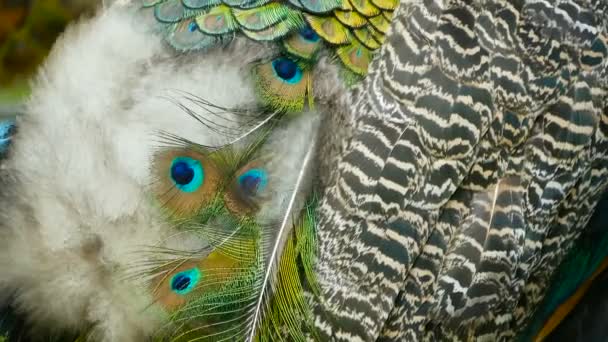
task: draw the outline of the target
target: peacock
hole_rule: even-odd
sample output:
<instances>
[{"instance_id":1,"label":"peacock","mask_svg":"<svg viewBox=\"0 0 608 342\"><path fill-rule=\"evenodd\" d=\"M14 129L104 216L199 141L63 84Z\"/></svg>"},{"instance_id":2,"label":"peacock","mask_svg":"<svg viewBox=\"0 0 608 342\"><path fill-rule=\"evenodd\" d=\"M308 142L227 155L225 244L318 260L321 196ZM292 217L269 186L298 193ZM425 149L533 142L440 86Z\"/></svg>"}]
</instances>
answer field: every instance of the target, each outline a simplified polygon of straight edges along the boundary
<instances>
[{"instance_id":1,"label":"peacock","mask_svg":"<svg viewBox=\"0 0 608 342\"><path fill-rule=\"evenodd\" d=\"M608 185L608 101L608 3L601 0L419 0L120 0L104 2L95 15L67 28L35 78L23 113L0 127L3 158L0 167L0 301L10 310L8 339L87 341L526 341L554 336L588 312L584 292L601 294L607 236L597 207ZM598 328L591 337L606 338Z\"/></svg>"}]
</instances>

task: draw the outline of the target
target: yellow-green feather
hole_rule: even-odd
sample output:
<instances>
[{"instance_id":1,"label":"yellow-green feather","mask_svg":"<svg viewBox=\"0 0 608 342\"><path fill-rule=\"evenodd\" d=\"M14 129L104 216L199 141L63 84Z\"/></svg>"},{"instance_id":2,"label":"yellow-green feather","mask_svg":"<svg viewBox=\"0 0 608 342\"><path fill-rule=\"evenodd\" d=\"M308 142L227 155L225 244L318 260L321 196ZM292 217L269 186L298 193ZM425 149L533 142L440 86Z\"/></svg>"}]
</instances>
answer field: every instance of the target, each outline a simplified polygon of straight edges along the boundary
<instances>
[{"instance_id":1,"label":"yellow-green feather","mask_svg":"<svg viewBox=\"0 0 608 342\"><path fill-rule=\"evenodd\" d=\"M308 95L309 97L311 86L311 80L310 71L304 68L301 81L296 84L290 84L277 77L270 62L258 65L254 69L254 77L256 81L256 86L259 95L269 107L283 111L290 112L300 112L304 107Z\"/></svg>"},{"instance_id":2,"label":"yellow-green feather","mask_svg":"<svg viewBox=\"0 0 608 342\"><path fill-rule=\"evenodd\" d=\"M290 17L286 20L282 21L275 25L263 30L259 31L255 31L244 29L241 30L246 36L254 40L261 41L273 41L280 38L284 37L295 29L304 25L303 19L299 15L296 17Z\"/></svg>"},{"instance_id":3,"label":"yellow-green feather","mask_svg":"<svg viewBox=\"0 0 608 342\"><path fill-rule=\"evenodd\" d=\"M343 24L349 27L354 28L359 28L364 26L368 24L367 19L355 11L351 11L335 10L334 14L339 21Z\"/></svg>"},{"instance_id":4,"label":"yellow-green feather","mask_svg":"<svg viewBox=\"0 0 608 342\"><path fill-rule=\"evenodd\" d=\"M376 7L371 1L367 0L346 0L349 1L353 8L358 12L366 17L370 17L375 16L381 13L381 12L380 8Z\"/></svg>"},{"instance_id":5,"label":"yellow-green feather","mask_svg":"<svg viewBox=\"0 0 608 342\"><path fill-rule=\"evenodd\" d=\"M286 340L291 341L306 341L305 331L314 335L314 331L311 310L304 295L305 289L315 295L319 294L314 268L316 253L316 238L314 212L316 201L310 201L309 205L303 211L301 218L295 225L291 235L287 241L280 261L273 295L268 313L263 321L256 337L258 341Z\"/></svg>"},{"instance_id":6,"label":"yellow-green feather","mask_svg":"<svg viewBox=\"0 0 608 342\"><path fill-rule=\"evenodd\" d=\"M220 0L182 0L183 5L187 8L192 9L206 9L220 4L223 2Z\"/></svg>"},{"instance_id":7,"label":"yellow-green feather","mask_svg":"<svg viewBox=\"0 0 608 342\"><path fill-rule=\"evenodd\" d=\"M157 20L164 23L176 23L184 19L189 17L189 13L188 9L183 6L180 0L167 0L157 4L154 9L154 14Z\"/></svg>"},{"instance_id":8,"label":"yellow-green feather","mask_svg":"<svg viewBox=\"0 0 608 342\"><path fill-rule=\"evenodd\" d=\"M368 66L371 61L372 57L373 57L371 51L361 44L357 42L353 42L352 44L344 46L339 47L337 50L337 54L341 61L352 71L362 76L366 74Z\"/></svg>"},{"instance_id":9,"label":"yellow-green feather","mask_svg":"<svg viewBox=\"0 0 608 342\"><path fill-rule=\"evenodd\" d=\"M343 25L334 17L321 17L305 14L305 17L307 21L316 33L325 40L330 43L335 44L346 44L351 40L351 36L347 28Z\"/></svg>"},{"instance_id":10,"label":"yellow-green feather","mask_svg":"<svg viewBox=\"0 0 608 342\"><path fill-rule=\"evenodd\" d=\"M220 37L205 34L197 29L191 31L191 25L196 21L193 19L189 19L172 25L168 25L166 34L166 38L169 44L179 51L186 51L202 49L215 45Z\"/></svg>"},{"instance_id":11,"label":"yellow-green feather","mask_svg":"<svg viewBox=\"0 0 608 342\"><path fill-rule=\"evenodd\" d=\"M232 32L239 28L238 24L232 13L231 8L225 5L220 5L213 8L207 12L196 17L196 22L200 30L205 33L211 35L221 35Z\"/></svg>"},{"instance_id":12,"label":"yellow-green feather","mask_svg":"<svg viewBox=\"0 0 608 342\"><path fill-rule=\"evenodd\" d=\"M315 42L304 39L298 32L291 34L291 36L284 40L283 45L286 51L290 54L300 58L307 59L307 60L312 59L322 46L321 40L318 40Z\"/></svg>"},{"instance_id":13,"label":"yellow-green feather","mask_svg":"<svg viewBox=\"0 0 608 342\"><path fill-rule=\"evenodd\" d=\"M348 1L346 0L321 0L323 1L315 0L297 0L307 12L311 13L324 14L341 7L343 1Z\"/></svg>"},{"instance_id":14,"label":"yellow-green feather","mask_svg":"<svg viewBox=\"0 0 608 342\"><path fill-rule=\"evenodd\" d=\"M380 15L375 16L368 19L369 23L378 31L381 33L386 34L390 25L390 21L386 19L384 15L380 13Z\"/></svg>"},{"instance_id":15,"label":"yellow-green feather","mask_svg":"<svg viewBox=\"0 0 608 342\"><path fill-rule=\"evenodd\" d=\"M385 38L394 10L398 7L399 0L290 0L282 2L267 0L143 0L146 7L154 6L159 22L170 23L178 20L179 24L188 23L194 15L198 30L194 31L191 25L175 25L169 30L171 34L167 35L169 42L180 51L210 47L221 41L223 36L231 37L238 32L256 41L275 41L283 47L283 53L296 59L309 61L310 69L314 68L317 54L324 48L329 49L347 72L339 71L341 75L349 75L342 80L348 85L366 74L374 52L380 48ZM312 84L286 86L264 76L268 71L258 70L266 81L258 87L263 100L274 110L298 111L302 109L307 100L312 105L314 99L310 96ZM300 35L298 31L308 25L320 37L319 41L308 41Z\"/></svg>"},{"instance_id":16,"label":"yellow-green feather","mask_svg":"<svg viewBox=\"0 0 608 342\"><path fill-rule=\"evenodd\" d=\"M377 39L373 31L367 28L363 27L359 29L354 29L353 32L356 38L366 47L371 50L377 49L381 46L381 42L377 40Z\"/></svg>"},{"instance_id":17,"label":"yellow-green feather","mask_svg":"<svg viewBox=\"0 0 608 342\"><path fill-rule=\"evenodd\" d=\"M395 10L398 5L399 2L396 0L371 0L372 3L377 7L383 10L387 10L390 11Z\"/></svg>"},{"instance_id":18,"label":"yellow-green feather","mask_svg":"<svg viewBox=\"0 0 608 342\"><path fill-rule=\"evenodd\" d=\"M236 20L244 29L252 31L259 31L267 29L275 25L280 22L286 21L296 27L298 23L301 23L301 19L293 19L299 17L299 12L294 10L289 7L277 2L273 2L266 5L254 8L244 10L238 9L233 9L233 13Z\"/></svg>"}]
</instances>

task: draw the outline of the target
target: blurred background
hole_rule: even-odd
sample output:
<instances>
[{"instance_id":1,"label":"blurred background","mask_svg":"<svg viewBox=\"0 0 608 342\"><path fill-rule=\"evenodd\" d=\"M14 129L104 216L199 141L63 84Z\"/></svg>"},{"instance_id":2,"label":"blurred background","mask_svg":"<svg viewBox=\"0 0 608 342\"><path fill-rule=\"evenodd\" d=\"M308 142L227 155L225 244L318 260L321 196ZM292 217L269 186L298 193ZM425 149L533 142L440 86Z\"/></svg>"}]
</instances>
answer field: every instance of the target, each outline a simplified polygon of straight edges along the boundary
<instances>
[{"instance_id":1,"label":"blurred background","mask_svg":"<svg viewBox=\"0 0 608 342\"><path fill-rule=\"evenodd\" d=\"M3 156L3 146L14 130L7 125L21 110L22 104L29 94L29 81L45 58L59 35L64 31L69 22L83 15L90 15L102 0L0 0L0 160ZM0 341L7 341L4 335L9 334L12 342L26 342L22 333L24 329L23 320L16 316L11 308L4 306L0 302ZM56 341L72 340L61 337Z\"/></svg>"},{"instance_id":2,"label":"blurred background","mask_svg":"<svg viewBox=\"0 0 608 342\"><path fill-rule=\"evenodd\" d=\"M13 116L19 111L20 105L27 96L29 91L29 80L48 53L56 39L64 30L68 23L82 15L89 15L102 0L0 0L0 118Z\"/></svg>"}]
</instances>

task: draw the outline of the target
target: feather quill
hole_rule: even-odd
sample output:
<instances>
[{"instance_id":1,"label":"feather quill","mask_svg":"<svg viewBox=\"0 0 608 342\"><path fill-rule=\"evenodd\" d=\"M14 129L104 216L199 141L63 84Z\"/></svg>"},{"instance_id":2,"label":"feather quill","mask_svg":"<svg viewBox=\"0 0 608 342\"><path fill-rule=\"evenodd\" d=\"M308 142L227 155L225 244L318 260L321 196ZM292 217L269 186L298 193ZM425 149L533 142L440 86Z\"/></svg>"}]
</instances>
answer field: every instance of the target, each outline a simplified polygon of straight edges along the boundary
<instances>
[{"instance_id":1,"label":"feather quill","mask_svg":"<svg viewBox=\"0 0 608 342\"><path fill-rule=\"evenodd\" d=\"M269 136L262 132L239 144L225 146L207 155L203 152L172 150L160 154L169 160L184 156L200 160L205 179L199 191L210 196L196 210L190 211L186 221L177 217L175 223L200 236L207 246L206 252L168 251L168 256L158 252L154 260L144 261L148 273L153 273L150 285L157 300L171 315L171 321L159 330L159 337L179 341L193 338L199 340L258 340L262 336L274 336L286 333L300 340L302 336L301 322L293 317L308 318L301 278L308 287L314 288L314 280L309 270L314 254L314 221L311 216L310 204L304 209L309 193L315 143L319 122L318 114L308 113L302 117L288 119L282 128L272 125ZM259 175L263 173L266 182L259 197L251 198L256 203L247 210L242 210L242 196L247 196L248 192L238 192L242 175ZM159 168L159 178L166 174L169 163ZM205 187L215 186L215 190L205 193ZM184 192L179 198L190 195Z\"/></svg>"},{"instance_id":2,"label":"feather quill","mask_svg":"<svg viewBox=\"0 0 608 342\"><path fill-rule=\"evenodd\" d=\"M265 306L267 306L269 294L267 292L272 290L279 263L286 241L294 226L293 215L299 212L298 202L302 195L303 189L308 185L306 181L310 172L310 165L316 146L313 133L313 137L302 162L302 167L299 173L280 226L269 257L266 265L268 265L265 272L261 290L258 296L254 311L249 333L248 334L248 341L253 341L256 335L259 321L262 317Z\"/></svg>"}]
</instances>

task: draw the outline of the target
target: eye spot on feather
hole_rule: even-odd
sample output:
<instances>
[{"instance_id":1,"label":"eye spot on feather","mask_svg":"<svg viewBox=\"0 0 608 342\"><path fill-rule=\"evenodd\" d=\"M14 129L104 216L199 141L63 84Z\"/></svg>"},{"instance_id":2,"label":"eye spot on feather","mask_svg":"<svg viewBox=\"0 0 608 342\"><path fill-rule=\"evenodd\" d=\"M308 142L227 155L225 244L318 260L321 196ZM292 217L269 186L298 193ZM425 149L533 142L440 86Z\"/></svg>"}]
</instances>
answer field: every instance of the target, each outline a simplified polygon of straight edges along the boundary
<instances>
[{"instance_id":1,"label":"eye spot on feather","mask_svg":"<svg viewBox=\"0 0 608 342\"><path fill-rule=\"evenodd\" d=\"M13 121L11 120L8 120L4 121L0 121L0 153L3 153L8 147L11 141L11 138L14 133L15 129L15 125Z\"/></svg>"},{"instance_id":2,"label":"eye spot on feather","mask_svg":"<svg viewBox=\"0 0 608 342\"><path fill-rule=\"evenodd\" d=\"M300 33L301 37L308 41L313 42L317 42L320 38L318 34L309 26L307 26L302 29L301 29L299 33Z\"/></svg>"},{"instance_id":3,"label":"eye spot on feather","mask_svg":"<svg viewBox=\"0 0 608 342\"><path fill-rule=\"evenodd\" d=\"M192 158L186 157L178 157L173 160L170 171L170 176L178 188L184 192L191 193L199 189L202 185L204 181L204 170L200 162Z\"/></svg>"},{"instance_id":4,"label":"eye spot on feather","mask_svg":"<svg viewBox=\"0 0 608 342\"><path fill-rule=\"evenodd\" d=\"M246 195L251 196L255 196L261 192L265 189L268 183L268 175L266 171L262 169L255 168L247 171L238 177L238 182L241 189Z\"/></svg>"},{"instance_id":5,"label":"eye spot on feather","mask_svg":"<svg viewBox=\"0 0 608 342\"><path fill-rule=\"evenodd\" d=\"M190 32L194 32L198 30L198 24L194 21L192 21L188 26L189 33Z\"/></svg>"},{"instance_id":6,"label":"eye spot on feather","mask_svg":"<svg viewBox=\"0 0 608 342\"><path fill-rule=\"evenodd\" d=\"M311 79L310 70L304 68L293 60L285 57L279 57L258 65L253 69L255 85L261 98L266 105L274 110L289 112L300 112L304 107L307 96L311 87ZM312 97L308 99L312 102Z\"/></svg>"},{"instance_id":7,"label":"eye spot on feather","mask_svg":"<svg viewBox=\"0 0 608 342\"><path fill-rule=\"evenodd\" d=\"M192 148L180 148L160 151L155 155L153 169L155 173L154 190L160 205L169 210L170 214L180 217L188 217L196 214L212 199L216 196L221 178L216 165L209 156Z\"/></svg>"},{"instance_id":8,"label":"eye spot on feather","mask_svg":"<svg viewBox=\"0 0 608 342\"><path fill-rule=\"evenodd\" d=\"M185 295L189 293L194 289L201 278L201 271L197 268L194 268L177 273L173 276L170 281L170 286L172 291L180 295Z\"/></svg>"},{"instance_id":9,"label":"eye spot on feather","mask_svg":"<svg viewBox=\"0 0 608 342\"><path fill-rule=\"evenodd\" d=\"M269 185L269 176L267 171L261 166L259 161L253 161L241 168L236 174L236 176L231 185L224 194L224 200L227 208L234 214L238 215L251 214L258 210L261 203L266 197L267 189Z\"/></svg>"},{"instance_id":10,"label":"eye spot on feather","mask_svg":"<svg viewBox=\"0 0 608 342\"><path fill-rule=\"evenodd\" d=\"M279 58L272 61L272 66L275 73L280 79L287 83L291 84L295 84L301 81L302 77L302 71L300 67L293 61L287 58Z\"/></svg>"}]
</instances>

